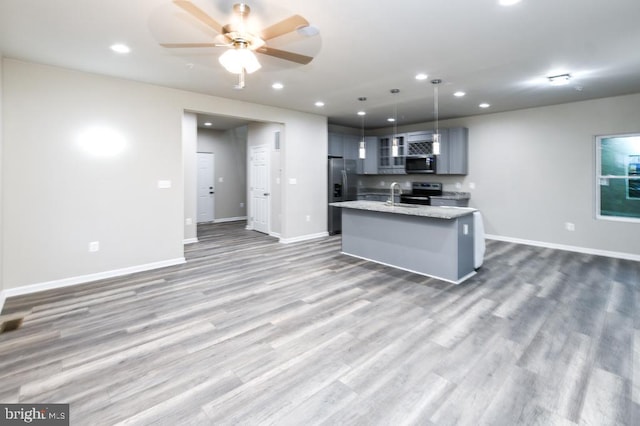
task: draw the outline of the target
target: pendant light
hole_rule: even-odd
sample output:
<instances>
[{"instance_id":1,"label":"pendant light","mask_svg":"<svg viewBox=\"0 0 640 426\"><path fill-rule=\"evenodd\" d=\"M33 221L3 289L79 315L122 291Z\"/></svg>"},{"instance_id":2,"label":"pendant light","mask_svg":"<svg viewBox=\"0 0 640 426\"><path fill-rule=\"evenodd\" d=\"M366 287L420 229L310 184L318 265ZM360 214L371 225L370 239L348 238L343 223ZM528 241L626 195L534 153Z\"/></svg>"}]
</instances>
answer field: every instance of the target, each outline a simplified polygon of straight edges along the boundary
<instances>
[{"instance_id":1,"label":"pendant light","mask_svg":"<svg viewBox=\"0 0 640 426\"><path fill-rule=\"evenodd\" d=\"M365 117L366 116L362 115L361 120L362 125L361 126L361 139L359 143L359 159L365 159L366 157L366 145L364 133L364 121Z\"/></svg>"},{"instance_id":2,"label":"pendant light","mask_svg":"<svg viewBox=\"0 0 640 426\"><path fill-rule=\"evenodd\" d=\"M439 107L438 102L438 86L441 82L441 79L435 79L431 81L434 88L434 109L435 125L435 129L433 137L432 151L434 155L440 155L440 137L438 125L438 116L439 110L438 112Z\"/></svg>"},{"instance_id":3,"label":"pendant light","mask_svg":"<svg viewBox=\"0 0 640 426\"><path fill-rule=\"evenodd\" d=\"M361 139L359 143L359 156L358 154L359 159L365 159L366 157L366 145L364 133L364 121L366 113L362 111L357 114L361 116ZM367 97L360 97L357 99L361 102L367 101Z\"/></svg>"},{"instance_id":4,"label":"pendant light","mask_svg":"<svg viewBox=\"0 0 640 426\"><path fill-rule=\"evenodd\" d=\"M399 150L397 134L397 100L394 106L394 132L392 141L391 152L392 157L398 157L399 154ZM395 94L399 93L400 89L391 89L390 92L395 95Z\"/></svg>"}]
</instances>

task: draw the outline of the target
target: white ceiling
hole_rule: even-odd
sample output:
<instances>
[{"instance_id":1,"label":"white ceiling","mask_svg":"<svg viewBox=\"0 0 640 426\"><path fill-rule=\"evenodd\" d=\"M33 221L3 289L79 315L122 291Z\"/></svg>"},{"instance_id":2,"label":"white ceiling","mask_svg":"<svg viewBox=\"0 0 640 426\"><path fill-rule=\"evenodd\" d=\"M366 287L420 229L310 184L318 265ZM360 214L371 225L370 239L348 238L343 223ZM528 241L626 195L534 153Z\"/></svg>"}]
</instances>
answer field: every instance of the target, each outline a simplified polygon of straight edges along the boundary
<instances>
[{"instance_id":1,"label":"white ceiling","mask_svg":"<svg viewBox=\"0 0 640 426\"><path fill-rule=\"evenodd\" d=\"M0 52L3 56L76 69L257 103L326 115L331 123L360 128L361 122L355 111L366 110L366 128L388 127L386 120L397 106L398 125L433 120L433 88L429 81L435 77L444 80L439 89L439 114L441 119L504 111L640 92L640 0L525 0L512 7L499 6L496 0L275 0L247 0L262 29L295 13L303 16L321 33L309 38L295 33L269 41L269 46L315 56L309 65L299 65L259 54L263 68L247 77L246 89L235 90L236 78L216 62L224 48L170 50L159 46L159 42L210 42L215 34L183 12L169 0L1 0L0 5ZM228 21L234 0L192 0L223 25ZM545 80L545 75L568 72L574 77L568 86L552 87ZM133 50L127 55L115 54L108 47L115 42L127 43ZM419 71L429 74L425 82L413 79ZM270 85L278 80L286 87L276 92ZM458 89L468 93L462 99L451 96ZM477 108L482 101L492 105L484 110ZM326 102L322 109L313 105L319 100ZM395 96L388 91L393 88L401 89ZM369 98L365 103L356 99L362 96Z\"/></svg>"}]
</instances>

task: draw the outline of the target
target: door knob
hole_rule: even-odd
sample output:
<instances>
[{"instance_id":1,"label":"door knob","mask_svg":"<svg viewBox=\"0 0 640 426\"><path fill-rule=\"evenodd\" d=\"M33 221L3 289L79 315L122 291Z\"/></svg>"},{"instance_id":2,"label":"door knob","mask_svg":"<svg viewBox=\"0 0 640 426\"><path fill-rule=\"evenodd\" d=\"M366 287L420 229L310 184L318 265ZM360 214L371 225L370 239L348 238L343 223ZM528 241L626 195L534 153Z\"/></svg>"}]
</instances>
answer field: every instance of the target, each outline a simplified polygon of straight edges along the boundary
<instances>
[{"instance_id":1,"label":"door knob","mask_svg":"<svg viewBox=\"0 0 640 426\"><path fill-rule=\"evenodd\" d=\"M214 194L214 192L209 192L209 194Z\"/></svg>"},{"instance_id":2,"label":"door knob","mask_svg":"<svg viewBox=\"0 0 640 426\"><path fill-rule=\"evenodd\" d=\"M271 195L269 194L271 193L265 193L262 195L267 196Z\"/></svg>"}]
</instances>

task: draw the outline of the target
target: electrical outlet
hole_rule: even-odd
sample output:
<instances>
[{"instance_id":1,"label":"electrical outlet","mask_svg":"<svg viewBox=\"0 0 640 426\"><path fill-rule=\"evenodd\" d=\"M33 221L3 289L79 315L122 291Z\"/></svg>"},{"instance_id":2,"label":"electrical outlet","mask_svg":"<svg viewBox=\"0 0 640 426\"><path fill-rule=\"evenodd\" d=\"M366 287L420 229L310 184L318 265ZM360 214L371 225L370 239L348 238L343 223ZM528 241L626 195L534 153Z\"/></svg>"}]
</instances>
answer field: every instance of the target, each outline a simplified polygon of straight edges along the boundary
<instances>
[{"instance_id":1,"label":"electrical outlet","mask_svg":"<svg viewBox=\"0 0 640 426\"><path fill-rule=\"evenodd\" d=\"M240 208L244 208L244 204L245 206L244 202L241 202L240 204Z\"/></svg>"},{"instance_id":2,"label":"electrical outlet","mask_svg":"<svg viewBox=\"0 0 640 426\"><path fill-rule=\"evenodd\" d=\"M457 188L455 189L460 189L462 188L462 184L460 182L456 182L455 187Z\"/></svg>"},{"instance_id":3,"label":"electrical outlet","mask_svg":"<svg viewBox=\"0 0 640 426\"><path fill-rule=\"evenodd\" d=\"M224 178L223 177L219 177L218 180L221 184L224 180Z\"/></svg>"},{"instance_id":4,"label":"electrical outlet","mask_svg":"<svg viewBox=\"0 0 640 426\"><path fill-rule=\"evenodd\" d=\"M475 189L476 186L474 182L470 182L469 185L469 189Z\"/></svg>"},{"instance_id":5,"label":"electrical outlet","mask_svg":"<svg viewBox=\"0 0 640 426\"><path fill-rule=\"evenodd\" d=\"M89 242L88 248L89 252L95 252L99 251L99 241Z\"/></svg>"},{"instance_id":6,"label":"electrical outlet","mask_svg":"<svg viewBox=\"0 0 640 426\"><path fill-rule=\"evenodd\" d=\"M306 215L306 221L309 222L310 222L311 218L310 215Z\"/></svg>"},{"instance_id":7,"label":"electrical outlet","mask_svg":"<svg viewBox=\"0 0 640 426\"><path fill-rule=\"evenodd\" d=\"M575 224L570 222L566 222L565 225L566 230L569 231L575 231Z\"/></svg>"},{"instance_id":8,"label":"electrical outlet","mask_svg":"<svg viewBox=\"0 0 640 426\"><path fill-rule=\"evenodd\" d=\"M188 225L192 225L192 218L186 218L185 220L185 224Z\"/></svg>"}]
</instances>

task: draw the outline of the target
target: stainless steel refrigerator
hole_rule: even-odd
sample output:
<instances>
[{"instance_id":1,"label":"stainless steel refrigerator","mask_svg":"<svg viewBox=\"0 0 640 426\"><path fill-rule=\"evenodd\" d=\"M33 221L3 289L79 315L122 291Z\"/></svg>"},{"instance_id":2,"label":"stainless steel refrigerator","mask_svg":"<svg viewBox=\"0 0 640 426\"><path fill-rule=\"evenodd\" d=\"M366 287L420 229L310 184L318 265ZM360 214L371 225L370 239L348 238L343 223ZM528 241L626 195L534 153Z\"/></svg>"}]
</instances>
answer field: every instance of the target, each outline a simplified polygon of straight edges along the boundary
<instances>
[{"instance_id":1,"label":"stainless steel refrigerator","mask_svg":"<svg viewBox=\"0 0 640 426\"><path fill-rule=\"evenodd\" d=\"M356 160L346 160L342 158L329 158L328 165L328 199L329 203L343 201L357 200L357 187ZM328 206L328 232L332 235L341 232L341 209L336 207Z\"/></svg>"}]
</instances>

